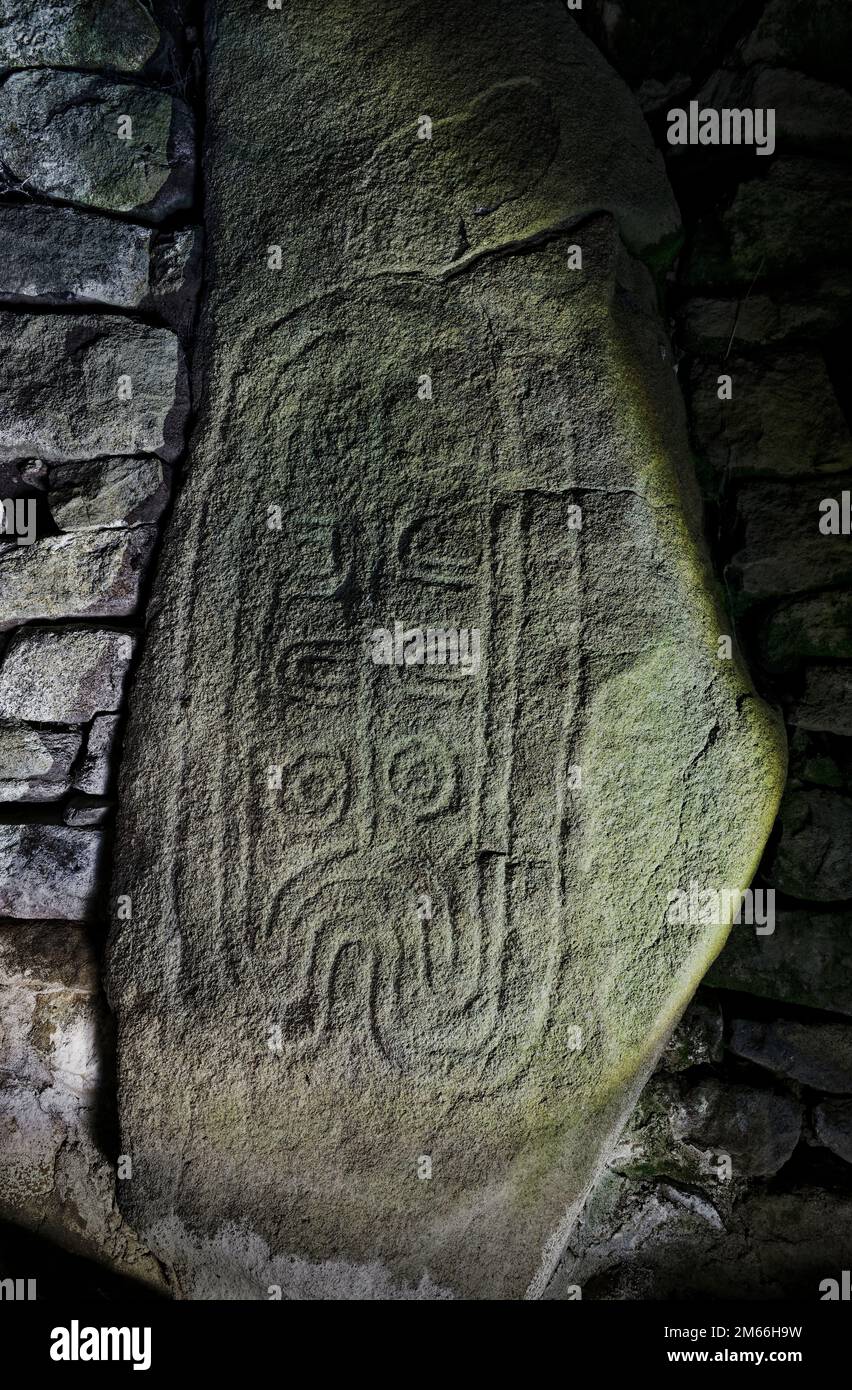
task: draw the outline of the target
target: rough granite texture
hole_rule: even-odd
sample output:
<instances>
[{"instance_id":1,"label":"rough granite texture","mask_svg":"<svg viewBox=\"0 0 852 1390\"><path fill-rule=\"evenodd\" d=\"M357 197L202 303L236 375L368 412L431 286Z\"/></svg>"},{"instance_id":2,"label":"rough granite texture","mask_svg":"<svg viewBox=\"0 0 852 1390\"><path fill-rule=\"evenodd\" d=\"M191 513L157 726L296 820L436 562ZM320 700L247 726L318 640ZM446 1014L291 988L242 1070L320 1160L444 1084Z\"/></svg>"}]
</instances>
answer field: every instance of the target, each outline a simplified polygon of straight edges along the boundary
<instances>
[{"instance_id":1,"label":"rough granite texture","mask_svg":"<svg viewBox=\"0 0 852 1390\"><path fill-rule=\"evenodd\" d=\"M158 49L160 33L145 4L138 0L111 0L108 5L98 0L0 0L0 68L69 67L83 70L104 68L132 72L142 68Z\"/></svg>"},{"instance_id":2,"label":"rough granite texture","mask_svg":"<svg viewBox=\"0 0 852 1390\"><path fill-rule=\"evenodd\" d=\"M115 913L106 980L118 1026L121 1147L134 1154L134 1176L118 1193L123 1210L189 1297L260 1297L275 1283L290 1297L523 1297L542 1293L578 1211L645 1078L730 924L667 923L669 893L687 885L746 887L771 827L783 777L782 735L736 663L716 657L725 622L713 602L681 405L650 275L633 257L657 258L678 232L675 204L638 108L557 0L492 5L488 24L444 0L424 7L380 0L367 27L354 4L295 0L279 13L240 0L210 5L208 221L212 274L204 344L207 394L187 476L167 532L124 754L113 889L133 915ZM369 633L395 623L480 629L481 670L372 665ZM284 246L283 269L267 269L268 246ZM416 138L421 114L433 118L432 140ZM433 399L417 398L420 375L432 376Z\"/></svg>"},{"instance_id":3,"label":"rough granite texture","mask_svg":"<svg viewBox=\"0 0 852 1390\"><path fill-rule=\"evenodd\" d=\"M0 718L72 724L90 720L97 713L114 711L119 708L125 679L136 642L131 633L69 625L59 630L25 629L12 636L0 663Z\"/></svg>"},{"instance_id":4,"label":"rough granite texture","mask_svg":"<svg viewBox=\"0 0 852 1390\"><path fill-rule=\"evenodd\" d=\"M775 1001L852 1015L852 939L847 915L831 913L812 913L803 911L778 912L775 933L759 936L744 926L734 928L724 950L714 963L706 979L707 983L721 988L748 993Z\"/></svg>"},{"instance_id":5,"label":"rough granite texture","mask_svg":"<svg viewBox=\"0 0 852 1390\"><path fill-rule=\"evenodd\" d=\"M74 830L50 824L31 823L19 825L0 824L0 917L50 920L53 916L69 922L88 920L93 914L93 896L97 882L102 836L94 831Z\"/></svg>"},{"instance_id":6,"label":"rough granite texture","mask_svg":"<svg viewBox=\"0 0 852 1390\"><path fill-rule=\"evenodd\" d=\"M86 531L68 535L47 537L30 546L4 546L0 552L0 632L32 620L120 617L131 614L137 607L141 583L154 539L153 528L142 526L127 530Z\"/></svg>"},{"instance_id":7,"label":"rough granite texture","mask_svg":"<svg viewBox=\"0 0 852 1390\"><path fill-rule=\"evenodd\" d=\"M0 138L3 148L3 163L12 187L59 201L130 214L155 223L191 204L194 178L194 137L191 112L184 102L154 89L76 73L43 70L14 73L0 81Z\"/></svg>"},{"instance_id":8,"label":"rough granite texture","mask_svg":"<svg viewBox=\"0 0 852 1390\"><path fill-rule=\"evenodd\" d=\"M99 1133L102 1127L103 1060L108 1054L108 1019L100 990L96 948L85 929L61 921L26 923L0 921L0 1036L4 1042L0 1072L0 1218L30 1228L88 1258L95 1259L163 1291L163 1272L121 1218L115 1199L115 1171L103 1154Z\"/></svg>"},{"instance_id":9,"label":"rough granite texture","mask_svg":"<svg viewBox=\"0 0 852 1390\"><path fill-rule=\"evenodd\" d=\"M188 408L188 391L184 358L177 337L167 329L107 316L31 316L0 310L0 351L6 364L0 386L0 459L41 459L51 462L68 462L102 456L151 452L172 460L181 451ZM45 375L44 362L50 362L52 371Z\"/></svg>"}]
</instances>

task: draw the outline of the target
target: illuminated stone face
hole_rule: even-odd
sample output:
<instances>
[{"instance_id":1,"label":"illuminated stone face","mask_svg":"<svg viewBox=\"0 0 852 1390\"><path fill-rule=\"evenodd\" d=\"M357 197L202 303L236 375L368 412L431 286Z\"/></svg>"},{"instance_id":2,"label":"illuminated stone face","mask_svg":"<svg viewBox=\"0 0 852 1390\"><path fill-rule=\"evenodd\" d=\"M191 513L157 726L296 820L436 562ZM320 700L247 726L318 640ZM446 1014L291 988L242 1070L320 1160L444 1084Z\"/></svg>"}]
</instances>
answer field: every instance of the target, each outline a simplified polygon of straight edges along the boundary
<instances>
[{"instance_id":1,"label":"illuminated stone face","mask_svg":"<svg viewBox=\"0 0 852 1390\"><path fill-rule=\"evenodd\" d=\"M559 4L494 5L486 32L451 5L379 6L366 27L353 5L301 3L261 15L247 2L222 8L210 57L209 233L212 271L202 362L207 389L185 483L167 534L125 750L114 893L131 903L112 933L107 986L119 1026L122 1150L134 1154L133 1180L119 1185L123 1207L190 1296L455 1297L520 1297L541 1292L577 1209L669 1031L725 937L728 922L671 921L670 895L687 886L746 889L772 822L784 770L779 732L727 649L704 557L678 389L649 271L635 257L674 239L677 213L638 110ZM374 633L414 631L477 634L477 663L427 658L426 637L410 661L376 661Z\"/></svg>"}]
</instances>

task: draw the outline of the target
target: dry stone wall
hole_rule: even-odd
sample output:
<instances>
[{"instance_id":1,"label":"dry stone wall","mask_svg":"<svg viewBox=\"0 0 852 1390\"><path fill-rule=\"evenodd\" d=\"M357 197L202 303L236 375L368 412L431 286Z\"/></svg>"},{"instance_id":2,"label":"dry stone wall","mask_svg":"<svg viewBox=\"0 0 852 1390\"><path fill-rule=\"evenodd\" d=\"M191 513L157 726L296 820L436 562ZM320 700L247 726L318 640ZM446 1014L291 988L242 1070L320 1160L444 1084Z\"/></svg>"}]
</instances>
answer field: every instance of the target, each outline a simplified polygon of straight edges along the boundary
<instances>
[{"instance_id":1,"label":"dry stone wall","mask_svg":"<svg viewBox=\"0 0 852 1390\"><path fill-rule=\"evenodd\" d=\"M138 647L150 566L180 468L190 410L188 364L202 270L193 103L197 95L198 36L180 5L121 0L108 6L87 0L40 4L0 2L0 489L4 520L0 552L0 1218L34 1230L156 1288L165 1285L161 1267L119 1216L111 1027L100 983L103 906L125 690Z\"/></svg>"},{"instance_id":2,"label":"dry stone wall","mask_svg":"<svg viewBox=\"0 0 852 1390\"><path fill-rule=\"evenodd\" d=\"M852 306L850 17L829 0L615 0L525 5L522 37L497 6L488 43L434 3L413 77L381 77L381 51L424 23L389 5L376 49L345 6L196 5L175 0L0 0L0 867L0 1215L154 1287L186 1297L263 1297L269 1280L300 1296L435 1296L542 1290L560 1249L541 1245L597 1179L546 1294L556 1298L804 1296L852 1262L852 946L849 540L842 503L852 490L848 328ZM568 1074L578 1008L557 1004L540 1034L530 1026L530 983L544 967L536 933L548 771L518 710L549 721L545 683L585 729L587 766L631 765L649 727L633 714L655 689L678 691L652 755L677 779L699 766L679 827L701 848L756 824L772 796L760 783L760 742L726 710L723 680L695 695L696 649L725 630L744 648L761 694L784 711L791 753L789 788L753 888L777 894L773 932L738 925L665 1049L625 1128L629 1104L701 970L667 994L684 942L654 942L665 969L637 968L653 936L640 899L667 828L673 785L614 774L592 818L593 887L567 853L560 869L583 919L553 936L581 963L564 974L599 1045ZM484 553L494 611L519 612L540 653L521 684L489 659L483 791L487 889L513 911L505 976L490 961L466 997L433 942L431 995L393 987L428 902L456 928L466 865L464 836L440 840L467 795L464 765L481 727L462 717L463 749L440 761L452 723L428 728L401 690L382 712L375 783L351 774L366 765L359 726L343 734L348 676L335 662L360 623L393 618L386 574L459 592ZM350 889L331 874L302 925L269 823L321 859L355 804L362 838L379 816L355 918ZM777 109L774 155L669 147L666 113L690 102ZM690 556L702 549L689 475L699 477L720 602L706 631L688 607L711 583L674 579L666 512L684 508ZM413 1061L429 1038L473 1058L493 1002L499 1024L492 1068L470 1105L444 1055L438 1096ZM288 752L294 728L267 734L279 708L307 698L306 732L330 713L329 745ZM150 587L204 379L211 389L152 603ZM203 254L198 143L210 156L208 328L196 343ZM298 947L337 935L310 988L275 942L282 921ZM574 1134L564 1118L598 1099L632 1046L631 1075L611 1109ZM101 981L106 921L114 923L110 997L123 1033L118 1082ZM584 512L569 590L551 569L572 507ZM112 829L126 709L141 661L116 853ZM637 459L661 417L662 452L677 458L677 487ZM506 756L509 706L521 735L505 802L487 750ZM359 980L371 950L390 1004L364 1010ZM204 771L223 737L249 789ZM413 914L396 958L390 864ZM390 1081L366 1057L372 1024L397 1058ZM569 248L585 251L584 289L563 305ZM281 570L266 523L277 506L293 565ZM572 78L567 107L545 80L554 52ZM664 655L633 677L618 662L655 647L662 623ZM338 597L337 625L317 643L311 615ZM555 634L584 674L573 686L547 643ZM329 1047L318 1063L306 1040L322 1006ZM623 81L564 33L578 23ZM475 81L449 59L462 41L478 54ZM518 1086L499 1092L523 1048L536 1055ZM671 388L673 364L686 397L691 456ZM293 641L272 660L283 594ZM404 516L381 562L381 511ZM479 1242L473 1268L453 1240L462 1227ZM649 843L646 863L623 851L638 826ZM837 499L839 531L819 531L825 500ZM201 49L213 62L209 109L201 97ZM537 587L552 595L552 627L529 596ZM288 1154L288 1212L272 1171ZM430 141L416 140L418 121L438 100ZM418 863L386 853L402 830ZM369 490L351 487L342 460L353 460ZM447 892L434 865L450 858L455 876ZM261 936L240 933L247 903ZM178 912L156 897L168 876ZM429 418L416 388L435 387ZM677 668L675 633L693 663ZM210 861L212 813L222 852ZM606 996L597 1016L586 984Z\"/></svg>"},{"instance_id":3,"label":"dry stone wall","mask_svg":"<svg viewBox=\"0 0 852 1390\"><path fill-rule=\"evenodd\" d=\"M675 7L639 0L586 4L581 22L638 92L685 215L684 246L667 284L672 329L689 411L693 452L705 499L707 532L731 618L763 694L784 711L791 757L787 794L753 888L775 894L774 931L736 925L642 1098L572 1241L550 1296L602 1298L817 1297L821 1280L839 1277L852 1258L852 1151L849 1126L852 1089L852 784L850 780L850 590L852 553L841 510L852 484L850 305L852 298L852 240L849 215L852 14L842 6L793 0ZM770 161L733 149L674 149L666 141L666 112L693 99L703 105L771 106L777 109L777 147ZM837 503L838 527L822 529L832 499ZM730 376L732 398L719 399L721 377Z\"/></svg>"}]
</instances>

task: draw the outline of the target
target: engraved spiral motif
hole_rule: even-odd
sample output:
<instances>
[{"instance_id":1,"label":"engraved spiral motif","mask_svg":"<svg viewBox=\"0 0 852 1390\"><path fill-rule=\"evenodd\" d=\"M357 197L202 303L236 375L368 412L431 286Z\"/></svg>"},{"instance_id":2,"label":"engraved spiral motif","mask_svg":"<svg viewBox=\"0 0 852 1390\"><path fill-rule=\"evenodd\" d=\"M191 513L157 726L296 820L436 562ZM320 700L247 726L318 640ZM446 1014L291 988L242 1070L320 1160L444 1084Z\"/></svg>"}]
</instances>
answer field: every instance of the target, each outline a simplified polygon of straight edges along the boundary
<instances>
[{"instance_id":1,"label":"engraved spiral motif","mask_svg":"<svg viewBox=\"0 0 852 1390\"><path fill-rule=\"evenodd\" d=\"M313 828L320 826L324 828L337 823L342 819L348 805L350 793L350 775L346 759L339 752L314 752L303 754L286 769L282 790L285 809L294 816L307 819Z\"/></svg>"},{"instance_id":2,"label":"engraved spiral motif","mask_svg":"<svg viewBox=\"0 0 852 1390\"><path fill-rule=\"evenodd\" d=\"M436 815L450 808L455 796L457 776L453 755L439 739L426 735L415 735L397 742L387 762L386 775L388 788L393 799L411 815L418 818Z\"/></svg>"}]
</instances>

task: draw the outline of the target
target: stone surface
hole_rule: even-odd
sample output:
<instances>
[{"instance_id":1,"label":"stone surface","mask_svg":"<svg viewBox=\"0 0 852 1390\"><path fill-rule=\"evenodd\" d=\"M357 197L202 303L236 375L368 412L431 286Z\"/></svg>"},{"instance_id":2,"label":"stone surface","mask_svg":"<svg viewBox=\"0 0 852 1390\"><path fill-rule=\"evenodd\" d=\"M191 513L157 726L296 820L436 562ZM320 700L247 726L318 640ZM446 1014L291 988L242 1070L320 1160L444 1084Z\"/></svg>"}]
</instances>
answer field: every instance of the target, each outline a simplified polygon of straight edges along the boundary
<instances>
[{"instance_id":1,"label":"stone surface","mask_svg":"<svg viewBox=\"0 0 852 1390\"><path fill-rule=\"evenodd\" d=\"M810 281L802 290L797 282L795 287L784 286L765 293L742 294L736 298L708 298L697 296L689 299L680 313L679 324L685 350L698 353L717 352L726 353L731 346L773 345L795 340L806 342L818 340L847 322L852 308L852 275L839 273ZM725 368L720 362L719 372Z\"/></svg>"},{"instance_id":2,"label":"stone surface","mask_svg":"<svg viewBox=\"0 0 852 1390\"><path fill-rule=\"evenodd\" d=\"M649 115L670 104L674 104L679 96L688 90L691 84L687 74L677 73L666 83L650 77L642 82L636 90L637 100L643 112Z\"/></svg>"},{"instance_id":3,"label":"stone surface","mask_svg":"<svg viewBox=\"0 0 852 1390\"><path fill-rule=\"evenodd\" d=\"M728 925L667 922L670 891L691 880L745 887L771 827L784 766L778 731L735 663L716 660L719 631L679 395L650 277L618 244L663 261L678 219L640 113L560 5L500 1L482 18L445 0L414 12L381 0L366 28L356 13L300 0L260 23L250 2L210 7L208 223L211 274L206 369L213 383L165 542L122 761L114 895L131 897L133 920L114 919L106 979L118 1024L121 1143L135 1158L119 1200L188 1297L253 1297L274 1282L290 1297L518 1297L543 1290L583 1196ZM482 634L480 670L375 667L364 645L378 624L440 625L451 621ZM282 271L267 270L264 249L286 242ZM417 139L418 112L433 115L432 141ZM570 270L569 246L583 243L583 271ZM417 398L419 375L433 377L432 401ZM266 525L273 505L282 506L282 530ZM418 1180L419 1159L431 1159L433 1180Z\"/></svg>"},{"instance_id":4,"label":"stone surface","mask_svg":"<svg viewBox=\"0 0 852 1390\"><path fill-rule=\"evenodd\" d=\"M121 617L133 614L138 606L140 589L156 532L150 527L137 527L129 530L82 532L44 538L30 546L0 546L0 632L31 620L94 617Z\"/></svg>"},{"instance_id":5,"label":"stone surface","mask_svg":"<svg viewBox=\"0 0 852 1390\"><path fill-rule=\"evenodd\" d=\"M32 316L0 311L0 352L5 366L0 391L0 459L40 459L57 462L83 460L101 456L154 453L171 460L181 452L188 407L188 389L184 356L172 331L107 316Z\"/></svg>"},{"instance_id":6,"label":"stone surface","mask_svg":"<svg viewBox=\"0 0 852 1390\"><path fill-rule=\"evenodd\" d=\"M772 671L788 671L807 661L852 658L852 594L838 591L826 593L780 606L772 612L761 627L758 644L762 663Z\"/></svg>"},{"instance_id":7,"label":"stone surface","mask_svg":"<svg viewBox=\"0 0 852 1390\"><path fill-rule=\"evenodd\" d=\"M57 800L69 790L71 767L80 749L81 739L79 732L56 732L26 726L4 725L0 727L0 801L26 801L37 802Z\"/></svg>"},{"instance_id":8,"label":"stone surface","mask_svg":"<svg viewBox=\"0 0 852 1390\"><path fill-rule=\"evenodd\" d=\"M72 783L76 789L93 796L104 796L109 789L112 772L112 762L117 731L120 720L119 716L103 714L95 717L89 730L84 757Z\"/></svg>"},{"instance_id":9,"label":"stone surface","mask_svg":"<svg viewBox=\"0 0 852 1390\"><path fill-rule=\"evenodd\" d=\"M168 501L171 470L156 457L126 458L119 457L76 464L61 465L51 469L48 501L52 518L63 532L91 529L123 527L158 522Z\"/></svg>"},{"instance_id":10,"label":"stone surface","mask_svg":"<svg viewBox=\"0 0 852 1390\"><path fill-rule=\"evenodd\" d=\"M644 86L655 80L661 87L674 76L679 76L689 85L689 75L697 65L703 64L721 41L726 29L745 7L745 0L721 0L710 7L704 0L585 0L576 16L619 72L634 84Z\"/></svg>"},{"instance_id":11,"label":"stone surface","mask_svg":"<svg viewBox=\"0 0 852 1390\"><path fill-rule=\"evenodd\" d=\"M799 0L769 0L756 25L743 42L742 57L746 63L773 63L815 72L846 82L852 61L852 14L846 6L839 6L832 0L811 0L805 5Z\"/></svg>"},{"instance_id":12,"label":"stone surface","mask_svg":"<svg viewBox=\"0 0 852 1390\"><path fill-rule=\"evenodd\" d=\"M0 298L10 300L36 299L51 305L87 301L131 309L141 305L149 289L151 229L71 209L32 204L0 207Z\"/></svg>"},{"instance_id":13,"label":"stone surface","mask_svg":"<svg viewBox=\"0 0 852 1390\"><path fill-rule=\"evenodd\" d=\"M768 882L782 892L798 899L810 899L817 902L833 902L852 897L852 857L849 852L852 841L852 799L829 790L789 790L785 795L779 815L782 833L767 872Z\"/></svg>"},{"instance_id":14,"label":"stone surface","mask_svg":"<svg viewBox=\"0 0 852 1390\"><path fill-rule=\"evenodd\" d=\"M113 804L104 798L84 797L72 797L63 809L63 820L66 825L76 828L84 828L100 826L106 822Z\"/></svg>"},{"instance_id":15,"label":"stone surface","mask_svg":"<svg viewBox=\"0 0 852 1390\"><path fill-rule=\"evenodd\" d=\"M723 1155L730 1156L733 1178L771 1176L780 1170L791 1156L800 1138L802 1123L801 1107L793 1097L744 1085L735 1085L712 1077L699 1082L684 1094L682 1111L677 1120L677 1132L692 1145L709 1153L716 1162Z\"/></svg>"},{"instance_id":16,"label":"stone surface","mask_svg":"<svg viewBox=\"0 0 852 1390\"><path fill-rule=\"evenodd\" d=\"M104 69L132 72L139 70L154 55L159 43L159 30L144 4L137 0L111 0L107 7L99 0L0 0L0 68L66 67L83 70Z\"/></svg>"},{"instance_id":17,"label":"stone surface","mask_svg":"<svg viewBox=\"0 0 852 1390\"><path fill-rule=\"evenodd\" d=\"M852 792L852 743L847 739L838 739L834 734L809 732L794 723L795 709L788 716L792 737L790 741L790 780L803 784L809 784ZM818 672L821 668L813 668Z\"/></svg>"},{"instance_id":18,"label":"stone surface","mask_svg":"<svg viewBox=\"0 0 852 1390\"><path fill-rule=\"evenodd\" d=\"M98 869L101 846L101 833L36 822L24 824L0 824L0 916L13 918L78 921L85 921L93 915L98 881Z\"/></svg>"},{"instance_id":19,"label":"stone surface","mask_svg":"<svg viewBox=\"0 0 852 1390\"><path fill-rule=\"evenodd\" d=\"M825 1102L815 1108L813 1115L814 1138L821 1144L846 1162L852 1164L852 1100L835 1100Z\"/></svg>"},{"instance_id":20,"label":"stone surface","mask_svg":"<svg viewBox=\"0 0 852 1390\"><path fill-rule=\"evenodd\" d=\"M807 1023L783 1020L766 1022L737 1019L733 1023L729 1045L732 1052L778 1075L819 1091L838 1093L852 1093L852 1026L840 1023Z\"/></svg>"},{"instance_id":21,"label":"stone surface","mask_svg":"<svg viewBox=\"0 0 852 1390\"><path fill-rule=\"evenodd\" d=\"M687 262L687 282L695 286L738 283L748 289L758 277L793 276L805 267L823 270L829 265L847 262L852 254L852 172L847 165L820 159L801 157L775 160L765 176L743 182L717 224L714 219L698 227Z\"/></svg>"},{"instance_id":22,"label":"stone surface","mask_svg":"<svg viewBox=\"0 0 852 1390\"><path fill-rule=\"evenodd\" d=\"M97 1017L98 961L92 938L78 926L54 922L34 924L0 923L0 1025L4 1038L4 1071L18 1082L45 1088L57 1084L79 1096L96 1092L101 1080L101 1061L105 1040L102 1020Z\"/></svg>"},{"instance_id":23,"label":"stone surface","mask_svg":"<svg viewBox=\"0 0 852 1390\"><path fill-rule=\"evenodd\" d=\"M776 928L774 934L760 936L745 927L734 927L723 950L704 979L708 985L749 993L780 1001L852 1015L852 917L842 913L799 910L776 912Z\"/></svg>"},{"instance_id":24,"label":"stone surface","mask_svg":"<svg viewBox=\"0 0 852 1390\"><path fill-rule=\"evenodd\" d=\"M654 1077L645 1090L609 1163L613 1170L633 1178L664 1177L703 1188L722 1200L728 1183L750 1178L773 1176L788 1162L801 1136L803 1107L791 1096L708 1077L692 1085L680 1085L670 1079Z\"/></svg>"},{"instance_id":25,"label":"stone surface","mask_svg":"<svg viewBox=\"0 0 852 1390\"><path fill-rule=\"evenodd\" d=\"M659 1067L666 1072L679 1072L694 1066L709 1064L721 1061L723 1024L721 1011L716 1007L693 1002L675 1029L661 1057Z\"/></svg>"},{"instance_id":26,"label":"stone surface","mask_svg":"<svg viewBox=\"0 0 852 1390\"><path fill-rule=\"evenodd\" d=\"M193 323L202 274L202 233L198 227L165 232L87 211L41 204L0 206L0 301L24 305L102 305L157 314L182 335L188 334Z\"/></svg>"},{"instance_id":27,"label":"stone surface","mask_svg":"<svg viewBox=\"0 0 852 1390\"><path fill-rule=\"evenodd\" d=\"M848 478L832 477L831 482L827 479L797 483L765 482L739 486L737 498L738 525L743 543L733 556L727 571L729 580L745 601L798 594L820 587L852 583L852 550L847 537L824 535L819 532L820 502L827 497L839 497L842 490L851 486Z\"/></svg>"},{"instance_id":28,"label":"stone surface","mask_svg":"<svg viewBox=\"0 0 852 1390\"><path fill-rule=\"evenodd\" d=\"M114 1196L114 1174L97 1137L103 1125L97 1093L110 1057L108 1021L98 986L98 963L94 943L82 927L53 922L0 922L0 1035L4 1044L0 1075L0 1219L30 1229L72 1251L114 1267L163 1290L164 1282L157 1265L119 1216Z\"/></svg>"},{"instance_id":29,"label":"stone surface","mask_svg":"<svg viewBox=\"0 0 852 1390\"><path fill-rule=\"evenodd\" d=\"M804 690L790 716L790 722L800 728L815 731L825 731L852 738L852 669L848 666L812 666L806 671ZM852 623L850 623L850 645L852 648Z\"/></svg>"},{"instance_id":30,"label":"stone surface","mask_svg":"<svg viewBox=\"0 0 852 1390\"><path fill-rule=\"evenodd\" d=\"M771 109L775 111L776 147L787 155L793 150L829 148L833 150L849 142L852 125L852 96L842 88L819 81L802 73L782 68L753 67L745 71L724 69L713 75L696 97L701 108L728 109Z\"/></svg>"},{"instance_id":31,"label":"stone surface","mask_svg":"<svg viewBox=\"0 0 852 1390\"><path fill-rule=\"evenodd\" d=\"M670 1183L635 1183L613 1174L591 1201L547 1295L549 1299L577 1298L572 1289L581 1286L583 1300L643 1299L660 1300L800 1299L809 1304L820 1299L822 1281L849 1267L852 1260L852 1201L848 1194L806 1184L779 1191L761 1185L738 1201L724 1222L713 1203L695 1192L685 1191Z\"/></svg>"},{"instance_id":32,"label":"stone surface","mask_svg":"<svg viewBox=\"0 0 852 1390\"><path fill-rule=\"evenodd\" d=\"M115 212L129 213L155 222L192 205L194 177L193 124L190 110L182 100L148 88L70 72L47 70L14 73L0 81L0 132L6 173L11 183L39 196Z\"/></svg>"},{"instance_id":33,"label":"stone surface","mask_svg":"<svg viewBox=\"0 0 852 1390\"><path fill-rule=\"evenodd\" d=\"M179 334L188 335L194 323L197 301L201 286L203 266L203 235L200 228L193 227L156 235L153 247L151 267L151 304Z\"/></svg>"},{"instance_id":34,"label":"stone surface","mask_svg":"<svg viewBox=\"0 0 852 1390\"><path fill-rule=\"evenodd\" d=\"M134 649L134 639L130 633L69 626L57 631L41 629L25 630L13 636L0 663L0 718L73 724L86 722L99 712L115 711L120 707L123 685Z\"/></svg>"},{"instance_id":35,"label":"stone surface","mask_svg":"<svg viewBox=\"0 0 852 1390\"><path fill-rule=\"evenodd\" d=\"M798 354L762 361L753 361L732 356L722 363L697 363L690 374L691 425L698 447L718 473L730 475L808 475L852 470L852 439L821 356ZM719 400L719 376L723 373L732 377L732 400Z\"/></svg>"}]
</instances>

